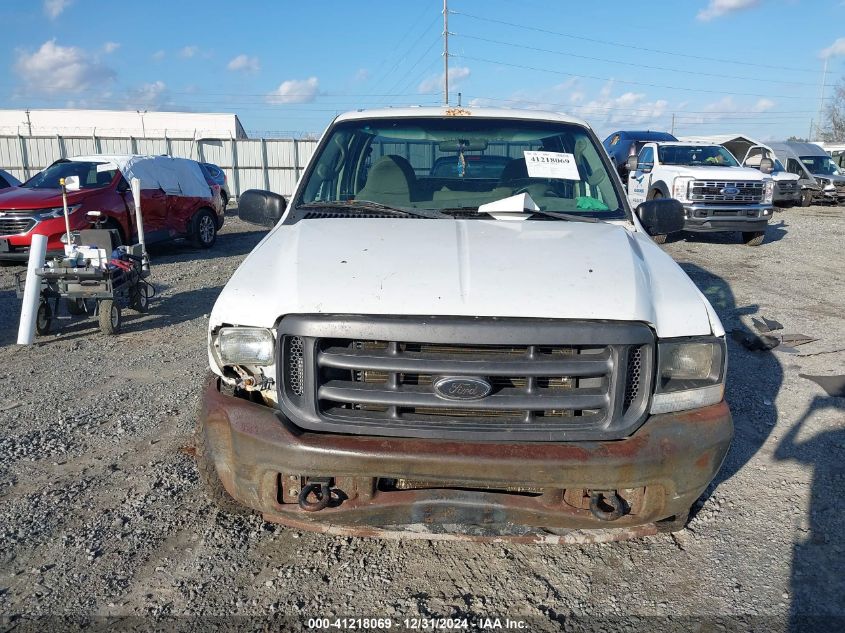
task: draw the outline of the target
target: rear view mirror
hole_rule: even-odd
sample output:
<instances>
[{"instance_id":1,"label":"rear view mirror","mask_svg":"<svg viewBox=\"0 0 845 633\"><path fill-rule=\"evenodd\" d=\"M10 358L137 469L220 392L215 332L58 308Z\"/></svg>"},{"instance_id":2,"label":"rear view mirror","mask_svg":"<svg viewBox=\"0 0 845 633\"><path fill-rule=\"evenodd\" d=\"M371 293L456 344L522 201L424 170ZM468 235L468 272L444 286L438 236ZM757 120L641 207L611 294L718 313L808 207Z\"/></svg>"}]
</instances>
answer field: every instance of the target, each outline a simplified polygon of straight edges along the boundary
<instances>
[{"instance_id":1,"label":"rear view mirror","mask_svg":"<svg viewBox=\"0 0 845 633\"><path fill-rule=\"evenodd\" d=\"M659 198L641 203L637 208L636 212L644 228L649 235L665 235L681 231L684 227L685 215L683 206L678 200L667 198Z\"/></svg>"},{"instance_id":2,"label":"rear view mirror","mask_svg":"<svg viewBox=\"0 0 845 633\"><path fill-rule=\"evenodd\" d=\"M63 179L63 183L66 191L78 191L80 188L80 181L78 176L68 176Z\"/></svg>"},{"instance_id":3,"label":"rear view mirror","mask_svg":"<svg viewBox=\"0 0 845 633\"><path fill-rule=\"evenodd\" d=\"M627 158L626 163L626 167L629 172L637 171L638 162L638 158L636 155L632 155Z\"/></svg>"},{"instance_id":4,"label":"rear view mirror","mask_svg":"<svg viewBox=\"0 0 845 633\"><path fill-rule=\"evenodd\" d=\"M454 139L439 142L438 147L439 151L443 153L466 151L482 151L487 149L488 145L487 140L476 140Z\"/></svg>"},{"instance_id":5,"label":"rear view mirror","mask_svg":"<svg viewBox=\"0 0 845 633\"><path fill-rule=\"evenodd\" d=\"M762 158L760 164L759 169L762 173L767 174L771 174L774 169L774 162L769 158Z\"/></svg>"},{"instance_id":6,"label":"rear view mirror","mask_svg":"<svg viewBox=\"0 0 845 633\"><path fill-rule=\"evenodd\" d=\"M283 196L272 192L263 190L252 189L242 193L238 200L238 215L241 220L254 224L268 227L272 227L279 221L287 207L287 202Z\"/></svg>"}]
</instances>

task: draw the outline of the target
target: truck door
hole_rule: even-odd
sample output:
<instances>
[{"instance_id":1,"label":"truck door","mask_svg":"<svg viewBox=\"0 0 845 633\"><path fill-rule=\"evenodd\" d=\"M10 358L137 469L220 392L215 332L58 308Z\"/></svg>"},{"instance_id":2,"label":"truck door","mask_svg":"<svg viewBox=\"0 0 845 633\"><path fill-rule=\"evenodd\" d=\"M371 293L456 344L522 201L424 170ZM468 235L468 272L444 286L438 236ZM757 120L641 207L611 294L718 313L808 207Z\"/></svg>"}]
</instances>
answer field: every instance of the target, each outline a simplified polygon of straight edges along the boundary
<instances>
[{"instance_id":1,"label":"truck door","mask_svg":"<svg viewBox=\"0 0 845 633\"><path fill-rule=\"evenodd\" d=\"M648 144L641 149L638 158L637 169L629 173L628 186L628 195L630 204L634 207L636 207L647 199L652 180L652 172L654 165L654 145Z\"/></svg>"}]
</instances>

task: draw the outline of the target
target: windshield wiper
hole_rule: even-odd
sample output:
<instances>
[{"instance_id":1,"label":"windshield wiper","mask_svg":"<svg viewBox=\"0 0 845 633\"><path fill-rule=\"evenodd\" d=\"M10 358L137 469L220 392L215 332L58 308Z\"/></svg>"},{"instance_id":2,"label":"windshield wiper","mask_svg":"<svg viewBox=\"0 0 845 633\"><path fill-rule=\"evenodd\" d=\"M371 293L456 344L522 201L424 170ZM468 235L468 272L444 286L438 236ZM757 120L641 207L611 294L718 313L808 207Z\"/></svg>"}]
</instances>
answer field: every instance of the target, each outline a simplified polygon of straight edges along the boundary
<instances>
[{"instance_id":1,"label":"windshield wiper","mask_svg":"<svg viewBox=\"0 0 845 633\"><path fill-rule=\"evenodd\" d=\"M366 200L351 200L349 201L319 201L300 205L298 209L337 209L375 211L391 215L400 215L420 217L430 219L448 217L438 211L426 209L420 209L401 207L397 207Z\"/></svg>"},{"instance_id":2,"label":"windshield wiper","mask_svg":"<svg viewBox=\"0 0 845 633\"><path fill-rule=\"evenodd\" d=\"M604 221L597 218L562 212L538 210L524 210L525 215L541 215L560 220L593 223L599 223ZM474 212L478 215L489 215L489 212L479 212L477 207L471 207L459 207L442 209L441 212L447 214L457 214Z\"/></svg>"}]
</instances>

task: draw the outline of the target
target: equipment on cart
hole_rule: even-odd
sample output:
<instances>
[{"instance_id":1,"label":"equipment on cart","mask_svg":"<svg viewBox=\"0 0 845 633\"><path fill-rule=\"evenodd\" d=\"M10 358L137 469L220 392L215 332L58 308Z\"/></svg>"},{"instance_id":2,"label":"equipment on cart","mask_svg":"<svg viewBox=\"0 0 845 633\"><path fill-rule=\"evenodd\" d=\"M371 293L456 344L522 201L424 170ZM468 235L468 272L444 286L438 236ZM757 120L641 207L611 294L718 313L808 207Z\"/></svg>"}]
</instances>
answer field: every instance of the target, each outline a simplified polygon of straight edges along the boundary
<instances>
[{"instance_id":1,"label":"equipment on cart","mask_svg":"<svg viewBox=\"0 0 845 633\"><path fill-rule=\"evenodd\" d=\"M139 235L139 244L122 245L118 230L103 228L103 217L100 211L89 211L87 215L91 228L71 233L68 224L63 256L46 261L44 265L34 268L34 274L40 279L40 296L34 329L39 336L50 332L53 321L57 319L70 319L74 316L85 315L97 316L101 332L108 335L118 333L122 323L122 307L127 306L141 313L147 312L150 300L155 294L154 287L147 281L151 274L148 256L144 245L140 201L137 197L135 219ZM16 273L18 297L24 297L26 281L24 273ZM132 182L133 188L140 188L140 183ZM62 315L63 306L69 315Z\"/></svg>"}]
</instances>

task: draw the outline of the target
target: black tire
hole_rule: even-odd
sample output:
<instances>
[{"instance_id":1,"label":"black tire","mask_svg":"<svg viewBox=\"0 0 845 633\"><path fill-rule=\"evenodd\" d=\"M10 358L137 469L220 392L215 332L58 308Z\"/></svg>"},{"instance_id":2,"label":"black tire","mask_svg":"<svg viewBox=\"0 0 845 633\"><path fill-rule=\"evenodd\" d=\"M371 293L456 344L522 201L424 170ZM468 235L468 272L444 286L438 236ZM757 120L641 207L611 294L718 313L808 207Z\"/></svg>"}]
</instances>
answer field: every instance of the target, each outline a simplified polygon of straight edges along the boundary
<instances>
[{"instance_id":1,"label":"black tire","mask_svg":"<svg viewBox=\"0 0 845 633\"><path fill-rule=\"evenodd\" d=\"M145 284L139 283L134 290L130 292L130 307L140 313L146 313L149 309L149 296L147 292L147 288Z\"/></svg>"},{"instance_id":2,"label":"black tire","mask_svg":"<svg viewBox=\"0 0 845 633\"><path fill-rule=\"evenodd\" d=\"M98 310L99 316L99 328L104 335L113 335L119 332L122 322L121 310L119 304L112 299L104 299L99 302Z\"/></svg>"},{"instance_id":3,"label":"black tire","mask_svg":"<svg viewBox=\"0 0 845 633\"><path fill-rule=\"evenodd\" d=\"M811 205L813 196L811 190L803 190L798 204L802 207L807 207Z\"/></svg>"},{"instance_id":4,"label":"black tire","mask_svg":"<svg viewBox=\"0 0 845 633\"><path fill-rule=\"evenodd\" d=\"M235 515L249 515L253 511L239 503L228 493L219 478L215 465L210 457L206 443L203 423L200 418L195 431L194 439L195 458L200 481L203 489L208 499L224 512Z\"/></svg>"},{"instance_id":5,"label":"black tire","mask_svg":"<svg viewBox=\"0 0 845 633\"><path fill-rule=\"evenodd\" d=\"M80 298L75 299L71 299L67 298L69 299L65 299L65 304L68 311L71 315L77 316L86 314L87 312L85 300Z\"/></svg>"},{"instance_id":6,"label":"black tire","mask_svg":"<svg viewBox=\"0 0 845 633\"><path fill-rule=\"evenodd\" d=\"M742 232L742 239L745 245L750 246L758 246L762 244L765 238L765 231L757 231L753 232Z\"/></svg>"},{"instance_id":7,"label":"black tire","mask_svg":"<svg viewBox=\"0 0 845 633\"><path fill-rule=\"evenodd\" d=\"M191 224L191 233L190 237L191 241L196 248L209 249L214 245L217 235L217 219L210 209L205 208L199 211L194 217Z\"/></svg>"},{"instance_id":8,"label":"black tire","mask_svg":"<svg viewBox=\"0 0 845 633\"><path fill-rule=\"evenodd\" d=\"M669 518L655 522L658 532L663 533L669 533L678 532L684 529L689 520L690 514L689 508L687 511Z\"/></svg>"},{"instance_id":9,"label":"black tire","mask_svg":"<svg viewBox=\"0 0 845 633\"><path fill-rule=\"evenodd\" d=\"M37 311L35 329L37 334L41 336L47 335L50 331L52 318L52 311L47 300L42 299L39 304Z\"/></svg>"}]
</instances>

